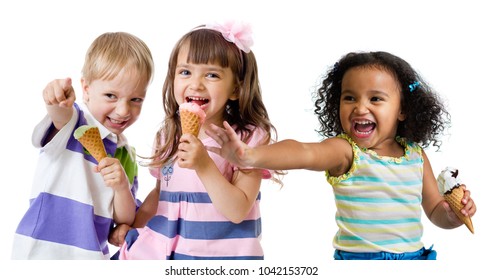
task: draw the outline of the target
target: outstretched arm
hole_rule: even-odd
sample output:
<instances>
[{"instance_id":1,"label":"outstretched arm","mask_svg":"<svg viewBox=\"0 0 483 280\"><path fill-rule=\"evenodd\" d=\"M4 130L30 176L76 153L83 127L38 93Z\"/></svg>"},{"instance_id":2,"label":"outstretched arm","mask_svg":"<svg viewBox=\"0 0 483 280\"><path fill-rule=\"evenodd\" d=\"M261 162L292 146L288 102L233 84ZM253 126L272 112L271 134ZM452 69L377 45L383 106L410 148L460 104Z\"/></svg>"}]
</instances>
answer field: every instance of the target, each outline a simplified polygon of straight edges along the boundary
<instances>
[{"instance_id":1,"label":"outstretched arm","mask_svg":"<svg viewBox=\"0 0 483 280\"><path fill-rule=\"evenodd\" d=\"M65 79L59 79L51 81L45 88L43 91L43 98L46 106L47 112L53 123L55 129L50 130L50 134L46 136L45 143L49 142L56 134L60 130L67 124L71 118L73 114L73 106L75 99L75 94L70 77Z\"/></svg>"},{"instance_id":2,"label":"outstretched arm","mask_svg":"<svg viewBox=\"0 0 483 280\"><path fill-rule=\"evenodd\" d=\"M207 147L208 150L218 154L236 165L243 167L249 167L264 168L272 170L305 169L319 171L329 170L331 174L336 175L340 172L346 172L352 163L352 149L350 145L345 139L333 138L320 142L310 143L304 143L289 139L268 145L263 145L255 147L250 147L241 141L239 137L230 125L224 121L224 129L211 124L206 133L218 143L221 147Z\"/></svg>"},{"instance_id":3,"label":"outstretched arm","mask_svg":"<svg viewBox=\"0 0 483 280\"><path fill-rule=\"evenodd\" d=\"M74 103L75 99L75 94L74 90L72 86L72 82L70 78L64 79L59 79L51 81L45 88L43 92L43 97L48 113L51 118L56 129L60 130L70 119L72 115L73 111L72 107Z\"/></svg>"},{"instance_id":4,"label":"outstretched arm","mask_svg":"<svg viewBox=\"0 0 483 280\"><path fill-rule=\"evenodd\" d=\"M210 146L206 147L208 151L214 152L234 164L241 167L258 167L256 164L256 158L257 154L252 152L252 148L250 147L242 141L230 125L225 121L223 123L225 129L210 123L210 127L204 132L209 136L217 142L221 147L212 147Z\"/></svg>"}]
</instances>

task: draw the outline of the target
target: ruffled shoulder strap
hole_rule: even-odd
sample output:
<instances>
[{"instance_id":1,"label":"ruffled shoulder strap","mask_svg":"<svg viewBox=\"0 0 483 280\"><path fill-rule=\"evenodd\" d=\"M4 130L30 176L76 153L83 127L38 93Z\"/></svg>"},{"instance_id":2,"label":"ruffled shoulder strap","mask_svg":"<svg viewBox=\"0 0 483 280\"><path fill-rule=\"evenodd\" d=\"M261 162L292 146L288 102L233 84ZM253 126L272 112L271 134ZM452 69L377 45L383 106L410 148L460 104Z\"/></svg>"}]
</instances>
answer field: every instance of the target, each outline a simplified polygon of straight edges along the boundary
<instances>
[{"instance_id":1,"label":"ruffled shoulder strap","mask_svg":"<svg viewBox=\"0 0 483 280\"><path fill-rule=\"evenodd\" d=\"M351 176L357 167L358 164L360 159L359 160L360 149L357 145L347 134L343 133L336 136L336 137L347 140L348 141L352 148L353 156L353 161L349 171L342 175L338 176L331 176L327 170L326 173L326 178L329 184L333 186L344 180L345 180Z\"/></svg>"},{"instance_id":2,"label":"ruffled shoulder strap","mask_svg":"<svg viewBox=\"0 0 483 280\"><path fill-rule=\"evenodd\" d=\"M418 156L422 156L422 150L421 146L417 143L415 142L409 141L405 138L400 137L396 137L396 141L402 146L404 147L406 151L406 155L408 155L412 153L416 153Z\"/></svg>"}]
</instances>

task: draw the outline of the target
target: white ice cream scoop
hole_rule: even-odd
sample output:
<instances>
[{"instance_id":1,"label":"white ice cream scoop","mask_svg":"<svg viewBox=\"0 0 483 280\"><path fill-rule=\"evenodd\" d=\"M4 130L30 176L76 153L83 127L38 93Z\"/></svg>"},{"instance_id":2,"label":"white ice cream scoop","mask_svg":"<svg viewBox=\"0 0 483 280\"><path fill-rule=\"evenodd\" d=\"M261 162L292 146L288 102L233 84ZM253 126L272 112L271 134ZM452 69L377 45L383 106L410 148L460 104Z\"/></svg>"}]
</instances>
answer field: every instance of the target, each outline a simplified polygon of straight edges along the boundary
<instances>
[{"instance_id":1,"label":"white ice cream scoop","mask_svg":"<svg viewBox=\"0 0 483 280\"><path fill-rule=\"evenodd\" d=\"M439 191L442 195L454 188L459 186L463 183L462 182L458 176L458 169L451 167L447 167L443 170L442 170L437 179Z\"/></svg>"}]
</instances>

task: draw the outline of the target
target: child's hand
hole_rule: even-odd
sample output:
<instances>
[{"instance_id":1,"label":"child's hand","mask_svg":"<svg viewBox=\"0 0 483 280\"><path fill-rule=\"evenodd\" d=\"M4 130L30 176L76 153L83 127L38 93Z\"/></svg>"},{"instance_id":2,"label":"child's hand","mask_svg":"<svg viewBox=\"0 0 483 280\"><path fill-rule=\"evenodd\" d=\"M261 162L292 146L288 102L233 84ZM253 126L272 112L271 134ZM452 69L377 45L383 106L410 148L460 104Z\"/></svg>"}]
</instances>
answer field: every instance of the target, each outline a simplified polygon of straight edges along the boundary
<instances>
[{"instance_id":1,"label":"child's hand","mask_svg":"<svg viewBox=\"0 0 483 280\"><path fill-rule=\"evenodd\" d=\"M72 107L75 100L75 94L74 90L72 86L72 82L70 78L64 79L57 79L52 81L47 85L43 91L43 98L46 105L57 105L60 107Z\"/></svg>"},{"instance_id":2,"label":"child's hand","mask_svg":"<svg viewBox=\"0 0 483 280\"><path fill-rule=\"evenodd\" d=\"M476 206L472 198L471 197L471 193L468 189L467 191L465 184L461 186L465 189L463 200L462 198L462 204L466 206L461 210L463 214L463 215L472 217L476 212Z\"/></svg>"},{"instance_id":3,"label":"child's hand","mask_svg":"<svg viewBox=\"0 0 483 280\"><path fill-rule=\"evenodd\" d=\"M222 123L226 129L224 129L215 125L211 124L209 128L205 131L207 135L214 139L222 148L214 147L206 147L207 150L215 153L221 156L226 159L232 163L241 167L250 167L250 163L247 156L247 151L251 148L243 142L236 133L230 125L226 121Z\"/></svg>"},{"instance_id":4,"label":"child's hand","mask_svg":"<svg viewBox=\"0 0 483 280\"><path fill-rule=\"evenodd\" d=\"M476 205L471 197L471 191L467 190L465 185L461 185L460 187L465 189L464 195L461 201L461 203L465 206L461 209L461 213L465 216L467 216L472 217L476 212ZM456 224L460 224L462 223L457 217L449 205L446 201L443 201L443 206L447 212L449 218L452 223Z\"/></svg>"},{"instance_id":5,"label":"child's hand","mask_svg":"<svg viewBox=\"0 0 483 280\"><path fill-rule=\"evenodd\" d=\"M48 113L57 131L52 131L46 138L46 142L50 141L54 137L56 133L64 127L67 122L71 119L73 112L73 106L75 99L75 94L70 77L65 79L59 79L51 81L45 88L43 91L43 97L46 107Z\"/></svg>"},{"instance_id":6,"label":"child's hand","mask_svg":"<svg viewBox=\"0 0 483 280\"><path fill-rule=\"evenodd\" d=\"M107 186L112 188L114 192L113 205L113 218L115 223L120 224L132 224L136 214L136 207L134 199L130 189L130 183L125 171L120 162L117 158L105 157L100 161L98 165L93 168L93 172L100 173L103 177L104 181Z\"/></svg>"},{"instance_id":7,"label":"child's hand","mask_svg":"<svg viewBox=\"0 0 483 280\"><path fill-rule=\"evenodd\" d=\"M178 154L177 152L178 160L178 165L183 168L187 168L197 170L201 166L206 166L207 162L210 158L203 143L196 137L193 135L188 133L183 135L180 139L180 143L178 147Z\"/></svg>"},{"instance_id":8,"label":"child's hand","mask_svg":"<svg viewBox=\"0 0 483 280\"><path fill-rule=\"evenodd\" d=\"M123 167L117 158L105 157L107 158L102 159L96 167L94 167L94 172L100 173L103 177L105 183L115 191L120 191L129 190L129 181Z\"/></svg>"},{"instance_id":9,"label":"child's hand","mask_svg":"<svg viewBox=\"0 0 483 280\"><path fill-rule=\"evenodd\" d=\"M127 232L132 228L129 225L125 224L119 224L110 232L108 242L113 245L119 247L124 243Z\"/></svg>"}]
</instances>

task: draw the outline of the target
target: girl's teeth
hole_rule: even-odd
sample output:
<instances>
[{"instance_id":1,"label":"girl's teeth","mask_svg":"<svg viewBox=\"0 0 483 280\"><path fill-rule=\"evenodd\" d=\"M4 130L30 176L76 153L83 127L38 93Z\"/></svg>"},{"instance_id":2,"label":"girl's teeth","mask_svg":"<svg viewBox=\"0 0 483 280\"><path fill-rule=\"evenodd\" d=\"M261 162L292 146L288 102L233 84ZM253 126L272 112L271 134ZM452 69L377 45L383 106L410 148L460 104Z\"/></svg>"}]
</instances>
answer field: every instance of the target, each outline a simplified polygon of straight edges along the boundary
<instances>
[{"instance_id":1,"label":"girl's teeth","mask_svg":"<svg viewBox=\"0 0 483 280\"><path fill-rule=\"evenodd\" d=\"M355 121L354 129L358 132L358 133L367 135L371 133L374 129L375 127L375 123L371 121Z\"/></svg>"}]
</instances>

